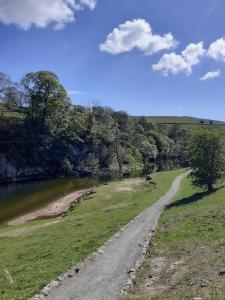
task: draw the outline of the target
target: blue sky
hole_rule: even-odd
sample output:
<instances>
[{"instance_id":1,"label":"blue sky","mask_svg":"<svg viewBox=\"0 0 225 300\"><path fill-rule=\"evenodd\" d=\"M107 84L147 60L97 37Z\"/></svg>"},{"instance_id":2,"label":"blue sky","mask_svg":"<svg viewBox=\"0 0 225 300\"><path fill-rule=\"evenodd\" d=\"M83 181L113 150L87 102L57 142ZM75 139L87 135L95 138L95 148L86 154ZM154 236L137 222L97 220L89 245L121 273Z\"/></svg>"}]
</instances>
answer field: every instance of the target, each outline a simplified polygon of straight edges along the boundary
<instances>
[{"instance_id":1,"label":"blue sky","mask_svg":"<svg viewBox=\"0 0 225 300\"><path fill-rule=\"evenodd\" d=\"M81 0L77 3L73 0L21 0L19 4L12 0L0 0L0 35L1 39L0 56L0 70L10 75L13 80L19 80L26 72L41 70L50 70L56 73L68 91L75 91L70 95L74 103L87 105L94 101L117 110L124 110L133 115L186 115L225 120L225 39L225 2L221 0L100 0ZM65 14L62 9L56 13L48 10L54 2L60 3L65 2ZM139 26L138 30L130 33L129 38L119 39L124 31L135 27ZM26 5L30 1L39 3L39 7ZM164 34L171 33L173 40L168 41ZM146 39L151 39L151 47L147 44L142 45ZM99 50L100 44L105 44L104 51ZM188 55L182 52L190 45ZM158 43L152 42L156 35L159 39ZM49 4L44 10L40 9L41 5ZM153 31L146 32L149 26ZM135 20L142 20L137 24ZM117 27L117 32L112 33ZM67 4L70 10L66 10ZM106 37L111 33L111 37ZM170 55L174 52L175 56Z\"/></svg>"}]
</instances>

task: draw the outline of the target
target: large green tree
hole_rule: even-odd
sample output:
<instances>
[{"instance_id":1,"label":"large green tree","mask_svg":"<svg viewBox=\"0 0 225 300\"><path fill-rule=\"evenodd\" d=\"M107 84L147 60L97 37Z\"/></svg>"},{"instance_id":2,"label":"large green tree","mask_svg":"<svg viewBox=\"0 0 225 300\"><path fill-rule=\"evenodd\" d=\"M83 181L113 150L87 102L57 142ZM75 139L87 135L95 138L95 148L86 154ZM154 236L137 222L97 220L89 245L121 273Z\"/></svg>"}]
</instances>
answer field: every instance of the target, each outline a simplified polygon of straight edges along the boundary
<instances>
[{"instance_id":1,"label":"large green tree","mask_svg":"<svg viewBox=\"0 0 225 300\"><path fill-rule=\"evenodd\" d=\"M21 81L25 98L27 102L30 113L29 115L32 120L39 122L40 126L44 127L50 125L49 122L59 120L64 111L68 108L69 104L69 99L66 91L64 87L60 83L58 77L54 73L47 71L40 71L26 74Z\"/></svg>"},{"instance_id":2,"label":"large green tree","mask_svg":"<svg viewBox=\"0 0 225 300\"><path fill-rule=\"evenodd\" d=\"M212 191L213 188L216 183L224 178L225 172L225 159L224 136L220 132L214 131L202 130L199 132L194 134L189 147L189 159L191 170L190 177L191 175L193 185L207 189L208 191Z\"/></svg>"},{"instance_id":3,"label":"large green tree","mask_svg":"<svg viewBox=\"0 0 225 300\"><path fill-rule=\"evenodd\" d=\"M34 165L39 165L46 169L55 170L53 171L67 173L67 170L72 173L72 168L68 160L69 152L72 152L70 141L74 134L68 130L72 124L72 111L69 98L65 89L61 84L58 78L54 73L47 71L40 71L26 74L21 81L22 90L27 104L27 113L25 121L25 125L27 129L27 135L30 141L30 157Z\"/></svg>"}]
</instances>

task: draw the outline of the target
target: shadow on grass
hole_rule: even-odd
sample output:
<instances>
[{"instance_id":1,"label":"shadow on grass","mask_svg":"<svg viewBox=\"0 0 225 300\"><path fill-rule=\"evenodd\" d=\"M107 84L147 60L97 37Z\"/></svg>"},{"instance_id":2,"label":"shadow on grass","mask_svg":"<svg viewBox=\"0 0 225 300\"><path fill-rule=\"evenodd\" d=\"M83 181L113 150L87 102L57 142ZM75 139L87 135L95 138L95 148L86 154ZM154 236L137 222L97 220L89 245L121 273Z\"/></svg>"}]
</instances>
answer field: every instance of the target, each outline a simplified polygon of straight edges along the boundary
<instances>
[{"instance_id":1,"label":"shadow on grass","mask_svg":"<svg viewBox=\"0 0 225 300\"><path fill-rule=\"evenodd\" d=\"M175 202L172 203L165 208L168 209L175 207L184 206L185 206L192 203L199 201L205 197L206 196L214 194L220 188L216 188L218 189L215 189L209 193L210 192L205 192L197 193L189 197L180 199Z\"/></svg>"}]
</instances>

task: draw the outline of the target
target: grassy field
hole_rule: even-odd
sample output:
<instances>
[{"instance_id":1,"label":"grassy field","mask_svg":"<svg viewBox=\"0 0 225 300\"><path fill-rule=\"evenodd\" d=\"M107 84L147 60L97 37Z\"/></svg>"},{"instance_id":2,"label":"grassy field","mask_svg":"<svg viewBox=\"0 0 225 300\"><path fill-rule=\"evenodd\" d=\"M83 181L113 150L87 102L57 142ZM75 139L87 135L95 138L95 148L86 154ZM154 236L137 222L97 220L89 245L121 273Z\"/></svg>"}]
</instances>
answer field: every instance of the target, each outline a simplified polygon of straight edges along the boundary
<instances>
[{"instance_id":1,"label":"grassy field","mask_svg":"<svg viewBox=\"0 0 225 300\"><path fill-rule=\"evenodd\" d=\"M162 131L165 132L169 133L172 128L173 130L173 128L175 124L179 126L181 128L185 128L190 130L194 132L200 128L212 129L216 129L219 130L224 133L225 131L225 122L215 120L211 120L202 118L203 119L193 117L189 117L183 116L185 117L175 116L147 116L148 120L160 126ZM204 121L203 125L199 122ZM133 118L137 118L139 117L135 117Z\"/></svg>"},{"instance_id":2,"label":"grassy field","mask_svg":"<svg viewBox=\"0 0 225 300\"><path fill-rule=\"evenodd\" d=\"M202 119L193 117L189 117L183 116L185 117L173 116L151 116L153 117L148 117L150 121L154 122L155 123L176 123L180 124L181 123L194 124L198 124L201 122L199 121L204 121L205 124L209 124L209 123L211 120L209 119ZM212 120L214 125L215 124L220 124L225 125L225 123L224 122Z\"/></svg>"},{"instance_id":3,"label":"grassy field","mask_svg":"<svg viewBox=\"0 0 225 300\"><path fill-rule=\"evenodd\" d=\"M168 190L174 178L183 171L175 170L173 171L158 173L154 175L154 181L158 184L155 189L143 180L137 179L130 179L123 182L113 182L96 188L96 193L90 196L83 202L72 209L67 213L65 217L52 220L39 221L31 222L25 225L5 228L0 228L0 299L26 299L31 295L37 292L45 285L74 264L82 260L95 250L122 227L147 207L153 203Z\"/></svg>"},{"instance_id":4,"label":"grassy field","mask_svg":"<svg viewBox=\"0 0 225 300\"><path fill-rule=\"evenodd\" d=\"M220 300L225 299L225 187L221 188L210 194L202 193L198 190L194 190L188 179L183 183L182 188L174 203L165 211L160 220L160 224L145 262L137 277L135 286L130 290L130 294L126 299L172 299L176 300L183 299L204 299Z\"/></svg>"}]
</instances>

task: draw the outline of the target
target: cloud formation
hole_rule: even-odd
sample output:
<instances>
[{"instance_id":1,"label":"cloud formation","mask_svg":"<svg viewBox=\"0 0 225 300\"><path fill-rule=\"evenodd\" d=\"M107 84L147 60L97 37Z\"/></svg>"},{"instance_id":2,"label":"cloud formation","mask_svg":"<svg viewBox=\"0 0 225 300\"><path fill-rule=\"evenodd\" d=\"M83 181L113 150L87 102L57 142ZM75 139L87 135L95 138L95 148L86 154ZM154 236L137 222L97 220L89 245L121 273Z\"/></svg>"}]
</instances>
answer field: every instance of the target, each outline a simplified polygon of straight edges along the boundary
<instances>
[{"instance_id":1,"label":"cloud formation","mask_svg":"<svg viewBox=\"0 0 225 300\"><path fill-rule=\"evenodd\" d=\"M0 0L0 20L3 24L8 25L14 24L25 30L27 30L33 25L40 28L44 28L51 24L52 24L54 29L60 29L64 27L66 23L73 22L75 18L75 12L87 8L93 10L97 4L97 0L31 0L21 0L17 1L13 0Z\"/></svg>"},{"instance_id":2,"label":"cloud formation","mask_svg":"<svg viewBox=\"0 0 225 300\"><path fill-rule=\"evenodd\" d=\"M160 51L174 49L178 43L175 39L172 33L168 33L161 35L153 33L151 26L145 19L132 19L134 20L129 20L115 28L113 30L106 38L105 42L99 45L100 50L115 55L132 51L132 50L137 49L143 52L147 55L151 55ZM172 52L164 54L158 62L152 66L152 70L161 72L164 76L168 76L170 74L176 74L183 73L189 76L192 72L193 66L199 64L202 58L207 57L211 58L217 61L225 62L225 38L220 38L211 44L208 50L204 48L204 42L194 43L190 43L184 50L179 53ZM199 79L203 81L221 76L221 70L209 72Z\"/></svg>"},{"instance_id":3,"label":"cloud formation","mask_svg":"<svg viewBox=\"0 0 225 300\"><path fill-rule=\"evenodd\" d=\"M216 60L216 61L220 61L225 62L225 38L220 38L211 44L208 51L208 56Z\"/></svg>"},{"instance_id":4,"label":"cloud formation","mask_svg":"<svg viewBox=\"0 0 225 300\"><path fill-rule=\"evenodd\" d=\"M169 74L173 74L184 73L189 76L192 72L192 67L200 62L200 58L204 56L206 53L203 42L201 42L196 44L192 43L187 46L185 50L184 50L179 54L177 54L173 52L172 53L163 55L159 62L158 63L153 65L152 68L155 71L161 71L163 75L167 76Z\"/></svg>"},{"instance_id":5,"label":"cloud formation","mask_svg":"<svg viewBox=\"0 0 225 300\"><path fill-rule=\"evenodd\" d=\"M83 95L84 93L84 92L76 90L68 90L67 92L70 96L79 95Z\"/></svg>"},{"instance_id":6,"label":"cloud formation","mask_svg":"<svg viewBox=\"0 0 225 300\"><path fill-rule=\"evenodd\" d=\"M221 73L221 71L219 70L215 71L211 71L207 73L202 77L201 76L200 81L205 81L210 79L214 79L215 78L220 77Z\"/></svg>"},{"instance_id":7,"label":"cloud formation","mask_svg":"<svg viewBox=\"0 0 225 300\"><path fill-rule=\"evenodd\" d=\"M126 21L125 23L121 24L110 33L107 37L104 43L100 44L99 48L102 51L104 51L114 55L122 53L129 52L136 48L143 52L147 55L151 55L162 50L176 48L177 43L172 34L168 33L162 36L153 33L152 29L150 25L146 20L142 19L135 19L131 21Z\"/></svg>"}]
</instances>

